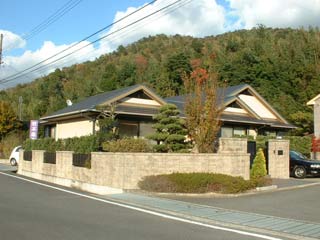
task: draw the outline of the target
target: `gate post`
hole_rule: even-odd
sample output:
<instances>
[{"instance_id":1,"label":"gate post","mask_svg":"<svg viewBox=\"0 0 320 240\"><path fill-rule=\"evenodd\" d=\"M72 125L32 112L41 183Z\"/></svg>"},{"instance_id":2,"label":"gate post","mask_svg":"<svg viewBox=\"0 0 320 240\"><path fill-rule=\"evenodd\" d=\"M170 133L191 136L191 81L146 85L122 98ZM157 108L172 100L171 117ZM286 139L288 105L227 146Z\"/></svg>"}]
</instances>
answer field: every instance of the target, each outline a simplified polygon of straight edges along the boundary
<instances>
[{"instance_id":1,"label":"gate post","mask_svg":"<svg viewBox=\"0 0 320 240\"><path fill-rule=\"evenodd\" d=\"M287 140L270 139L269 141L268 139L268 173L271 177L272 178L277 178L286 179L290 178L289 161L289 141Z\"/></svg>"}]
</instances>

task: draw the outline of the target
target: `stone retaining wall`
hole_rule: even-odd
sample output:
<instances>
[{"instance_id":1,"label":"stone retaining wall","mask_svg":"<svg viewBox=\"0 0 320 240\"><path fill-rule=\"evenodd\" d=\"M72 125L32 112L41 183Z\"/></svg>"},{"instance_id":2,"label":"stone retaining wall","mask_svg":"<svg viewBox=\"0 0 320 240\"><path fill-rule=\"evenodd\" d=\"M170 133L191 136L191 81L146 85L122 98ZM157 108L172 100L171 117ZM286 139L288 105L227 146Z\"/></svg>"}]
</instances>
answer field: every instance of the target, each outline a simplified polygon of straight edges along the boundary
<instances>
[{"instance_id":1,"label":"stone retaining wall","mask_svg":"<svg viewBox=\"0 0 320 240\"><path fill-rule=\"evenodd\" d=\"M246 151L238 152L233 152L229 145L227 150L222 151L216 154L188 154L158 153L113 153L95 152L91 154L91 169L73 166L72 163L72 152L57 152L56 157L56 164L43 163L43 159L44 151L33 151L32 161L21 160L18 169L18 173L27 176L71 187L77 187L84 190L103 194L111 192L117 192L121 189L137 189L139 181L144 177L149 175L166 174L177 172L182 172L186 173L193 172L202 172L221 173L236 176L241 176L245 179L249 179L249 155ZM246 141L245 139L236 142L236 149ZM20 159L24 159L22 150L20 153Z\"/></svg>"}]
</instances>

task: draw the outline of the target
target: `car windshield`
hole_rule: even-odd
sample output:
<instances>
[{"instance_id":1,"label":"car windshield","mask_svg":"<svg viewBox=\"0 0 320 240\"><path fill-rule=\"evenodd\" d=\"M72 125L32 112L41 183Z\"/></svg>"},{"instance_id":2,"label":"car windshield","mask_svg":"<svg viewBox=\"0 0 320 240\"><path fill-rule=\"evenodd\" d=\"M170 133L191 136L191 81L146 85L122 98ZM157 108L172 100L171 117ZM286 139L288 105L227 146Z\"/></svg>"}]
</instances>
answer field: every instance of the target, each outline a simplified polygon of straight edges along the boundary
<instances>
[{"instance_id":1,"label":"car windshield","mask_svg":"<svg viewBox=\"0 0 320 240\"><path fill-rule=\"evenodd\" d=\"M19 150L22 149L22 147L17 147L15 151L17 152L21 151Z\"/></svg>"},{"instance_id":2,"label":"car windshield","mask_svg":"<svg viewBox=\"0 0 320 240\"><path fill-rule=\"evenodd\" d=\"M294 151L290 151L291 158L292 157L295 159L300 159L309 160L306 156L299 152Z\"/></svg>"}]
</instances>

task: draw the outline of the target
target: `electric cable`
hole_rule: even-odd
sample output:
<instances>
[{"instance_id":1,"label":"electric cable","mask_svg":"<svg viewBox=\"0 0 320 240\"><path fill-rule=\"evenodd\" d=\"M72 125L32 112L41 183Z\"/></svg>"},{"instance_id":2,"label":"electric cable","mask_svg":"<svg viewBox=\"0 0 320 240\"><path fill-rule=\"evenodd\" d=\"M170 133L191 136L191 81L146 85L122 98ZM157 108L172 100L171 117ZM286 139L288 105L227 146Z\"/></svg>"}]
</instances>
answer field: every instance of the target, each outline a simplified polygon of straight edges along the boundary
<instances>
[{"instance_id":1,"label":"electric cable","mask_svg":"<svg viewBox=\"0 0 320 240\"><path fill-rule=\"evenodd\" d=\"M24 35L21 38L25 40L28 40L32 38L47 28L52 24L58 20L74 8L83 0L70 0L52 14L47 18ZM8 51L13 45L14 44L12 44L8 46L2 51L4 52Z\"/></svg>"},{"instance_id":2,"label":"electric cable","mask_svg":"<svg viewBox=\"0 0 320 240\"><path fill-rule=\"evenodd\" d=\"M157 1L158 0L154 0L149 3L145 5L131 13L108 25L99 30L92 34L75 43L61 51L33 65L23 70L18 73L8 76L3 79L0 80L0 84L2 82L6 82L12 78L25 72L47 61L72 48L87 40L93 36L98 34L99 33L116 24L130 16L140 11L146 7Z\"/></svg>"},{"instance_id":3,"label":"electric cable","mask_svg":"<svg viewBox=\"0 0 320 240\"><path fill-rule=\"evenodd\" d=\"M5 79L0 82L1 83L6 83L12 81L25 75L28 74L38 71L39 69L46 68L50 65L51 65L75 53L101 40L111 36L124 30L131 26L132 26L144 20L153 16L158 13L168 9L169 8L172 7L172 9L169 9L170 10L165 13L167 14L191 2L193 0L188 0L184 4L182 0L178 0L161 8L125 26L118 29L99 38L94 41L87 44L59 58L52 61L51 62L34 69L30 70L29 72L19 76L13 77L15 78ZM177 6L173 6L178 3L180 3L181 4ZM93 34L89 36L93 36L95 34ZM57 54L53 56L57 56L59 54ZM144 24L148 24L150 23L146 23ZM126 34L128 33L123 33ZM68 48L69 49L72 47Z\"/></svg>"}]
</instances>

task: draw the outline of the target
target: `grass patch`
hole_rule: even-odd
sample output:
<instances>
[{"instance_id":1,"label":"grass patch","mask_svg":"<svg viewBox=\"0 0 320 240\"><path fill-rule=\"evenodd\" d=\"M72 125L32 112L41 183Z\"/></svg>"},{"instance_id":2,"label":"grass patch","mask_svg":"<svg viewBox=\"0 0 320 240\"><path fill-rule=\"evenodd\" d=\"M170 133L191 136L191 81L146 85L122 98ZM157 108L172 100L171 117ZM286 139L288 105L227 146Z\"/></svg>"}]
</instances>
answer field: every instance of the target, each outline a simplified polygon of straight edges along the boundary
<instances>
[{"instance_id":1,"label":"grass patch","mask_svg":"<svg viewBox=\"0 0 320 240\"><path fill-rule=\"evenodd\" d=\"M264 186L271 185L271 178L262 178L251 180L245 180L241 177L235 177L223 174L207 173L173 173L171 174L167 174L151 176L146 176L143 180L139 182L138 186L143 190L154 192L181 193L200 193L213 192L226 194L235 193L242 193L254 188Z\"/></svg>"}]
</instances>

